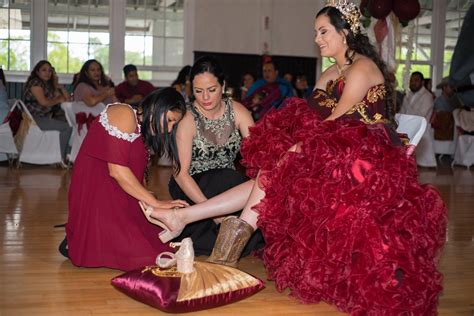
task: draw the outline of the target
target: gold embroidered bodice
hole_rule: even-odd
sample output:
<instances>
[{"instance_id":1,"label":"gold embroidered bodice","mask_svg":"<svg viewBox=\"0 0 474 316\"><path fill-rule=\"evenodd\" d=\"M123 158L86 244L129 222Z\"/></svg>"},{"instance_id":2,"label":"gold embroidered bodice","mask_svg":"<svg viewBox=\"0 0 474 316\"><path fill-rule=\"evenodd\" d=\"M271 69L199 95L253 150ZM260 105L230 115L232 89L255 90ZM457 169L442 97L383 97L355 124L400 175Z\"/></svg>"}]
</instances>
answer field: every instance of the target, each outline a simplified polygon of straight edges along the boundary
<instances>
[{"instance_id":1,"label":"gold embroidered bodice","mask_svg":"<svg viewBox=\"0 0 474 316\"><path fill-rule=\"evenodd\" d=\"M353 107L342 116L339 118L342 119L347 118L359 120L367 124L371 124L385 122L385 99L386 92L384 84L380 84L370 88L363 100L353 105ZM344 89L345 83L345 78L342 76L333 81L329 81L325 90L318 89L314 90L308 101L310 106L316 109L321 115L323 119L329 116L335 109Z\"/></svg>"}]
</instances>

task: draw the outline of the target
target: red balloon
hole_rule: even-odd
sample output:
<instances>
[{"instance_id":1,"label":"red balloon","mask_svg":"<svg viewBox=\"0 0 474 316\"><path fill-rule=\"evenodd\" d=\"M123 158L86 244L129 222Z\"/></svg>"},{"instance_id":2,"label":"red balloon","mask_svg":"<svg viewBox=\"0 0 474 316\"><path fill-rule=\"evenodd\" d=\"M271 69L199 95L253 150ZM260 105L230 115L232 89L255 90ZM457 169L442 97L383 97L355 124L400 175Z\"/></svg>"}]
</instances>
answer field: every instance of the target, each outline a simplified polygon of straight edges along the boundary
<instances>
[{"instance_id":1,"label":"red balloon","mask_svg":"<svg viewBox=\"0 0 474 316\"><path fill-rule=\"evenodd\" d=\"M385 19L380 19L375 23L374 28L374 32L377 43L382 43L382 42L387 35L388 33L388 27L387 23Z\"/></svg>"},{"instance_id":2,"label":"red balloon","mask_svg":"<svg viewBox=\"0 0 474 316\"><path fill-rule=\"evenodd\" d=\"M393 0L369 0L368 7L368 9L371 15L372 16L378 19L382 19L384 18L391 12L393 4ZM395 1L396 2L399 0Z\"/></svg>"},{"instance_id":3,"label":"red balloon","mask_svg":"<svg viewBox=\"0 0 474 316\"><path fill-rule=\"evenodd\" d=\"M418 0L396 0L395 2L394 0L393 10L395 14L400 20L405 21L409 21L417 17L420 12L421 6L420 8L420 4Z\"/></svg>"}]
</instances>

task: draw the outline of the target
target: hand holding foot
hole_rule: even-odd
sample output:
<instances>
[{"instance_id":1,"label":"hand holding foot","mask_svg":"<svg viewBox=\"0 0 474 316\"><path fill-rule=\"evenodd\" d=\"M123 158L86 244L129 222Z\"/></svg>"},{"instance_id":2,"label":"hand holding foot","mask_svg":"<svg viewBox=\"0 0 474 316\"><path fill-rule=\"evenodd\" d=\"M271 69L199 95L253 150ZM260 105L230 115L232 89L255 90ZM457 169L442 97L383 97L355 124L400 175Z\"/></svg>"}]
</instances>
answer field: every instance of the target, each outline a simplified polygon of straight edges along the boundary
<instances>
[{"instance_id":1,"label":"hand holding foot","mask_svg":"<svg viewBox=\"0 0 474 316\"><path fill-rule=\"evenodd\" d=\"M177 211L178 207L171 209L155 209L154 207L150 206L143 202L139 200L139 204L145 216L150 223L160 226L163 230L159 235L160 240L165 243L175 238L180 235L185 224L180 221L178 212Z\"/></svg>"}]
</instances>

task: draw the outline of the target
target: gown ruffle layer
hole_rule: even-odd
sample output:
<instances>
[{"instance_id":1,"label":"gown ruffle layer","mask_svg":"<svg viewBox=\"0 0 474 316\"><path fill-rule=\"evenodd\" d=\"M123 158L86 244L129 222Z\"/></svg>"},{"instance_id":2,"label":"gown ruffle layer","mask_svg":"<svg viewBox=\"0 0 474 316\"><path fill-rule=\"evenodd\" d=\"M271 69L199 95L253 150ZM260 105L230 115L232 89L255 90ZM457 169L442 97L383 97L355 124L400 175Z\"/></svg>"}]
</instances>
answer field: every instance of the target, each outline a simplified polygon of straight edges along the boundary
<instances>
[{"instance_id":1,"label":"gown ruffle layer","mask_svg":"<svg viewBox=\"0 0 474 316\"><path fill-rule=\"evenodd\" d=\"M280 291L289 287L293 296L306 303L324 301L354 315L436 315L438 296L441 290L442 275L436 268L440 251L444 243L447 220L445 206L438 192L431 186L418 184L416 164L413 157L407 157L404 146L394 146L383 124L365 124L357 120L323 121L316 110L308 106L305 100L292 98L282 110L270 112L251 130L250 136L242 144L243 163L247 168L248 175L255 178L260 171L259 181L265 192L265 197L254 209L259 212L258 226L264 235L266 244L263 257L269 275ZM300 152L288 152L289 148L298 143Z\"/></svg>"}]
</instances>

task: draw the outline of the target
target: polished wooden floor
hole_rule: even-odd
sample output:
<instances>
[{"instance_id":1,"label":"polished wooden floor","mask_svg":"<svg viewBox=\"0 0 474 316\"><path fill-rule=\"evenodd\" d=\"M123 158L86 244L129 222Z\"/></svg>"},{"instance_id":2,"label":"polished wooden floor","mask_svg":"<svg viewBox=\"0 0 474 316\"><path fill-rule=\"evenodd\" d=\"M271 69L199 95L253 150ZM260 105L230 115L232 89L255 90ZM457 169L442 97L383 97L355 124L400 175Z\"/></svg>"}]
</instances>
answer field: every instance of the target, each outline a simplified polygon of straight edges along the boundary
<instances>
[{"instance_id":1,"label":"polished wooden floor","mask_svg":"<svg viewBox=\"0 0 474 316\"><path fill-rule=\"evenodd\" d=\"M70 171L48 166L36 166L24 165L19 171L0 164L0 237L1 241L0 258L0 315L160 315L159 311L131 299L114 289L110 284L111 278L118 275L119 271L103 268L95 269L77 268L58 253L57 246L64 236L64 229L52 227L67 220L67 193ZM440 268L444 275L444 291L440 300L439 315L474 315L474 172L461 168L444 167L437 170L420 170L420 181L433 183L439 189L449 208L448 238L441 261ZM303 305L290 298L284 293L278 293L272 282L267 282L266 289L251 298L231 305L195 313L197 315L342 315L333 307L323 303L312 305ZM153 168L151 186L163 199L168 196L166 186L170 173L169 168ZM261 262L255 258L245 258L240 265L242 269L265 279L265 272Z\"/></svg>"}]
</instances>

